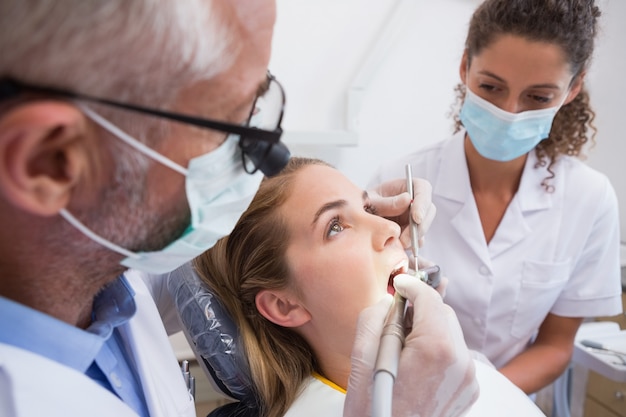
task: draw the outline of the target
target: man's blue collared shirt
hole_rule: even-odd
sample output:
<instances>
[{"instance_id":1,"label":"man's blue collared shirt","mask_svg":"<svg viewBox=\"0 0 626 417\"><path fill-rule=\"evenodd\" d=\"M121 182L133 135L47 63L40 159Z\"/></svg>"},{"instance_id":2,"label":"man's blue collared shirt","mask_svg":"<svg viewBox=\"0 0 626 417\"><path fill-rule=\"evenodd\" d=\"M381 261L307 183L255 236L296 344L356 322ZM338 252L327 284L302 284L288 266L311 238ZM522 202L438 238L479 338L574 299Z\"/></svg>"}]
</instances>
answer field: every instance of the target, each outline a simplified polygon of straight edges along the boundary
<instances>
[{"instance_id":1,"label":"man's blue collared shirt","mask_svg":"<svg viewBox=\"0 0 626 417\"><path fill-rule=\"evenodd\" d=\"M0 342L15 346L35 353L67 366L85 374L116 395L135 410L139 415L148 417L148 410L138 376L134 371L119 332L118 327L127 322L135 314L136 308L133 290L123 276L106 287L95 297L92 315L92 322L88 328L83 330L6 298L0 296Z\"/></svg>"}]
</instances>

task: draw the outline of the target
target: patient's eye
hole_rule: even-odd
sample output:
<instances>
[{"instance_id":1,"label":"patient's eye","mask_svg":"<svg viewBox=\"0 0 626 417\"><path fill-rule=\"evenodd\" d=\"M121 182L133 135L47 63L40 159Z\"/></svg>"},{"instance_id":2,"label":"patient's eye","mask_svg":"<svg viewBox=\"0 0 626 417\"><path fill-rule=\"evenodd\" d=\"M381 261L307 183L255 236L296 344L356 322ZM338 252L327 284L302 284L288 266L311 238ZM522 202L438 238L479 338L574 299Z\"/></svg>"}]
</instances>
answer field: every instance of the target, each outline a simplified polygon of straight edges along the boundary
<instances>
[{"instance_id":1,"label":"patient's eye","mask_svg":"<svg viewBox=\"0 0 626 417\"><path fill-rule=\"evenodd\" d=\"M335 217L330 221L327 233L327 237L331 237L338 233L342 232L344 230L344 226L342 222L340 221L339 217Z\"/></svg>"}]
</instances>

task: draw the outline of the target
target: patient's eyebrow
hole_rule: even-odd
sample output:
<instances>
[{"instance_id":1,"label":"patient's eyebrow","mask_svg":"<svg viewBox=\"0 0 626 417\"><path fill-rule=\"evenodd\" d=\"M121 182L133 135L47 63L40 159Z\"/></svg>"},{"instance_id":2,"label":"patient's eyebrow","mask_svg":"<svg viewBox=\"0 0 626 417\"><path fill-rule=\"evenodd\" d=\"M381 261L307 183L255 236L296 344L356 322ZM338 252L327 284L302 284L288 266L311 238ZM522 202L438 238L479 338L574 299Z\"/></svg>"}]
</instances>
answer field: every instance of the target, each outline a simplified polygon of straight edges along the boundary
<instances>
[{"instance_id":1,"label":"patient's eyebrow","mask_svg":"<svg viewBox=\"0 0 626 417\"><path fill-rule=\"evenodd\" d=\"M321 216L323 214L327 211L347 205L347 201L342 199L338 200L332 201L325 204L315 213L314 218L311 224L315 225ZM362 199L365 203L369 198L367 191L363 191L362 195Z\"/></svg>"},{"instance_id":2,"label":"patient's eyebrow","mask_svg":"<svg viewBox=\"0 0 626 417\"><path fill-rule=\"evenodd\" d=\"M347 200L339 199L341 200L332 201L325 204L321 207L317 211L312 222L312 225L315 225L319 219L321 215L330 210L344 206L347 204Z\"/></svg>"}]
</instances>

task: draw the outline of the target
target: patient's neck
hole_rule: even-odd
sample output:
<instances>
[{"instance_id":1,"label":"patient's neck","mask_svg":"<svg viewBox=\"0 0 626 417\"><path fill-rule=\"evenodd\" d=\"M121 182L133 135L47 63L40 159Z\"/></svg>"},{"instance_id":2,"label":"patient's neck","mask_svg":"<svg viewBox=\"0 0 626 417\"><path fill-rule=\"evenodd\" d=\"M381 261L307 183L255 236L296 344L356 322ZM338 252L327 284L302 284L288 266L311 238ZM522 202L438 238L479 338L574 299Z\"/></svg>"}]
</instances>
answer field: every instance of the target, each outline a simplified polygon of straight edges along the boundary
<instances>
[{"instance_id":1,"label":"patient's neck","mask_svg":"<svg viewBox=\"0 0 626 417\"><path fill-rule=\"evenodd\" d=\"M347 389L351 366L351 355L355 338L356 329L331 323L322 323L318 320L312 320L298 329L299 333L307 342L313 351L317 361L320 374L343 389Z\"/></svg>"},{"instance_id":2,"label":"patient's neck","mask_svg":"<svg viewBox=\"0 0 626 417\"><path fill-rule=\"evenodd\" d=\"M345 390L347 389L351 366L350 360L350 356L337 350L324 346L324 348L312 346L316 356L319 366L321 375Z\"/></svg>"}]
</instances>

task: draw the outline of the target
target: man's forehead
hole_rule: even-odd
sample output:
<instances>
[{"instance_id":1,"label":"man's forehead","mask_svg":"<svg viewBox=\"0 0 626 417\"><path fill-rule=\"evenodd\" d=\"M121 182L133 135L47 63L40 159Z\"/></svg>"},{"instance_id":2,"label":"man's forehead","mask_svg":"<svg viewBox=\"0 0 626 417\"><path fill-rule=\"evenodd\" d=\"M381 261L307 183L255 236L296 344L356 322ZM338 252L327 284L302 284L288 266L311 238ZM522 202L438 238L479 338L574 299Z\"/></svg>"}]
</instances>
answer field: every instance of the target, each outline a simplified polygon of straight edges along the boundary
<instances>
[{"instance_id":1,"label":"man's forehead","mask_svg":"<svg viewBox=\"0 0 626 417\"><path fill-rule=\"evenodd\" d=\"M230 11L241 24L244 29L251 32L256 32L266 30L273 27L276 17L276 0L230 0L226 2L219 1L216 3L222 3L224 7L230 8Z\"/></svg>"}]
</instances>

